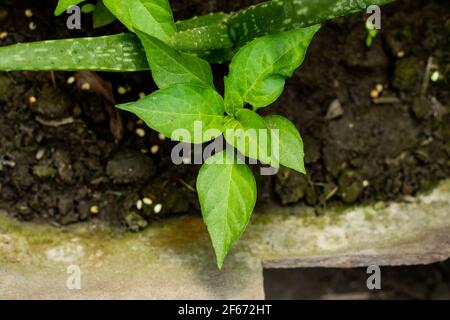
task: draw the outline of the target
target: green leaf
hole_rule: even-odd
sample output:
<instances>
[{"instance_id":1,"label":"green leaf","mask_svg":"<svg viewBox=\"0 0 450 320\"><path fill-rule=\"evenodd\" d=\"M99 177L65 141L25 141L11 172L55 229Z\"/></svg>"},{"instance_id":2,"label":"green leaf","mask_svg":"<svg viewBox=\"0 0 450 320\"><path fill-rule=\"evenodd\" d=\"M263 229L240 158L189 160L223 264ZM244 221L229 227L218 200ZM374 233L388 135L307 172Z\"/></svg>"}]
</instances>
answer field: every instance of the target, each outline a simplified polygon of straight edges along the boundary
<instances>
[{"instance_id":1,"label":"green leaf","mask_svg":"<svg viewBox=\"0 0 450 320\"><path fill-rule=\"evenodd\" d=\"M30 71L49 70L60 70L69 71L88 70L92 71L129 72L148 70L148 65L144 50L138 38L133 33L128 33L110 36L106 36L91 38L84 38L57 40L52 40L29 43L22 43L8 46L0 47L0 70L26 70Z\"/></svg>"},{"instance_id":2,"label":"green leaf","mask_svg":"<svg viewBox=\"0 0 450 320\"><path fill-rule=\"evenodd\" d=\"M156 38L141 32L137 30L137 34L143 44L154 80L160 89L165 88L174 84L189 83L195 83L209 86L214 88L213 79L213 75L209 63L202 59L193 55L179 52Z\"/></svg>"},{"instance_id":3,"label":"green leaf","mask_svg":"<svg viewBox=\"0 0 450 320\"><path fill-rule=\"evenodd\" d=\"M230 66L229 80L238 91L245 102L251 104L254 108L259 108L267 106L274 102L281 94L284 88L286 78L291 77L294 71L302 64L308 47L315 33L319 30L320 26L316 25L308 28L294 30L275 35L270 35L259 38L251 42L240 49L233 59Z\"/></svg>"},{"instance_id":4,"label":"green leaf","mask_svg":"<svg viewBox=\"0 0 450 320\"><path fill-rule=\"evenodd\" d=\"M271 151L270 133L264 119L255 112L248 109L242 109L237 111L234 118L226 123L226 129L224 135L227 142L236 148L247 157L258 160L266 164L272 163L270 159Z\"/></svg>"},{"instance_id":5,"label":"green leaf","mask_svg":"<svg viewBox=\"0 0 450 320\"><path fill-rule=\"evenodd\" d=\"M111 13L117 17L130 31L140 30L161 40L166 43L170 43L176 31L176 28L171 9L167 0L104 0L104 3Z\"/></svg>"},{"instance_id":6,"label":"green leaf","mask_svg":"<svg viewBox=\"0 0 450 320\"><path fill-rule=\"evenodd\" d=\"M98 0L96 6L95 10L93 13L93 25L95 29L108 25L113 22L116 19L108 9L104 5L102 0Z\"/></svg>"},{"instance_id":7,"label":"green leaf","mask_svg":"<svg viewBox=\"0 0 450 320\"><path fill-rule=\"evenodd\" d=\"M197 16L190 19L176 22L177 30L180 31L185 31L190 29L194 29L201 28L207 26L221 24L225 24L225 22L231 15L221 12L217 13L211 13L201 16Z\"/></svg>"},{"instance_id":8,"label":"green leaf","mask_svg":"<svg viewBox=\"0 0 450 320\"><path fill-rule=\"evenodd\" d=\"M143 98L136 102L126 104L118 105L117 108L131 112L135 114L140 118L151 128L174 140L192 143L201 143L209 141L221 135L223 131L224 114L223 99L216 91L209 87L192 84L178 84L155 92L148 96ZM211 129L215 132L204 132Z\"/></svg>"},{"instance_id":9,"label":"green leaf","mask_svg":"<svg viewBox=\"0 0 450 320\"><path fill-rule=\"evenodd\" d=\"M243 108L244 104L244 103L241 96L237 90L229 80L226 76L224 80L225 93L224 98L225 111L230 115L234 115L237 111Z\"/></svg>"},{"instance_id":10,"label":"green leaf","mask_svg":"<svg viewBox=\"0 0 450 320\"><path fill-rule=\"evenodd\" d=\"M65 12L68 8L79 4L80 3L86 1L84 0L59 0L56 8L54 13L57 17L58 16Z\"/></svg>"},{"instance_id":11,"label":"green leaf","mask_svg":"<svg viewBox=\"0 0 450 320\"><path fill-rule=\"evenodd\" d=\"M203 218L207 227L216 254L218 267L221 268L225 258L232 245L237 241L244 231L249 221L256 202L257 195L256 182L251 170L247 165L237 163L234 154L223 151L208 159L206 163L202 166L197 179L197 187Z\"/></svg>"},{"instance_id":12,"label":"green leaf","mask_svg":"<svg viewBox=\"0 0 450 320\"><path fill-rule=\"evenodd\" d=\"M276 133L272 131L271 138L272 156L276 158L272 161L278 162L282 165L295 170L301 173L306 174L304 163L304 148L303 141L297 129L293 123L284 117L277 115L272 115L264 117L264 119L269 129L279 131Z\"/></svg>"},{"instance_id":13,"label":"green leaf","mask_svg":"<svg viewBox=\"0 0 450 320\"><path fill-rule=\"evenodd\" d=\"M85 14L87 14L91 13L95 10L96 6L90 3L86 3L88 4L84 4L81 8L81 12Z\"/></svg>"}]
</instances>

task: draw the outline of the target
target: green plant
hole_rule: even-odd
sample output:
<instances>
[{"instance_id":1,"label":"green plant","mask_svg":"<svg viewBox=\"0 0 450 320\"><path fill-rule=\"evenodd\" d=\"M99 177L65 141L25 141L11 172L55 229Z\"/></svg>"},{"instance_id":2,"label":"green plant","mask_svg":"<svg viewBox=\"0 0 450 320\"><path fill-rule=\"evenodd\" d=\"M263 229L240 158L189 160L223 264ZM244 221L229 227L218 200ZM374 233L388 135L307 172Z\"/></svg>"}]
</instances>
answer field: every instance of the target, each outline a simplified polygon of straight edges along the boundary
<instances>
[{"instance_id":1,"label":"green plant","mask_svg":"<svg viewBox=\"0 0 450 320\"><path fill-rule=\"evenodd\" d=\"M83 13L92 13L93 25L94 28L99 28L110 24L116 19L106 7L103 2L103 0L97 0L95 5L89 4L91 3L85 4L81 7ZM59 16L68 8L75 5L85 2L85 0L60 0L55 11L55 15Z\"/></svg>"},{"instance_id":2,"label":"green plant","mask_svg":"<svg viewBox=\"0 0 450 320\"><path fill-rule=\"evenodd\" d=\"M16 45L0 48L0 70L72 70L133 71L150 69L159 90L138 101L117 106L138 116L151 128L177 140L192 143L205 143L223 135L226 141L245 156L276 168L282 165L304 173L303 142L297 129L287 118L274 115L262 117L256 111L275 102L282 93L286 81L302 63L311 40L320 27L317 22L363 8L370 4L384 4L390 0L361 1L331 1L273 0L232 14L216 13L175 23L168 0L102 0L105 7L133 33L106 37L64 40ZM198 175L197 188L202 211L217 257L217 263L220 269L229 250L245 230L256 202L256 184L252 170L237 157L235 151L227 149L216 153L205 162ZM229 74L224 80L225 87L224 98L216 91L209 62L231 60ZM56 13L61 13L67 7L83 2L79 0L60 0ZM46 61L33 57L34 52L47 52ZM195 130L199 122L204 131ZM177 135L181 128L186 134ZM266 132L262 140L260 132Z\"/></svg>"}]
</instances>

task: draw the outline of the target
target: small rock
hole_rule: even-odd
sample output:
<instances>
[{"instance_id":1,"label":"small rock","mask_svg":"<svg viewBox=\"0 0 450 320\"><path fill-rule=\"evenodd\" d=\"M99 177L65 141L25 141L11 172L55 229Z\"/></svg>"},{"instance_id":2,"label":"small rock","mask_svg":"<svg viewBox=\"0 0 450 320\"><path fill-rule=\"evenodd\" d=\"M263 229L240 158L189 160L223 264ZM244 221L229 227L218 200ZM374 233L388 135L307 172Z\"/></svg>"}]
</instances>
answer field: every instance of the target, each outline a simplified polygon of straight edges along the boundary
<instances>
[{"instance_id":1,"label":"small rock","mask_svg":"<svg viewBox=\"0 0 450 320\"><path fill-rule=\"evenodd\" d=\"M79 217L77 213L73 211L71 211L65 215L64 216L59 219L61 220L59 220L62 225L67 225L79 222Z\"/></svg>"},{"instance_id":2,"label":"small rock","mask_svg":"<svg viewBox=\"0 0 450 320\"><path fill-rule=\"evenodd\" d=\"M70 196L71 195L61 195L58 199L58 208L59 212L61 215L65 215L70 211L72 210L73 206L73 202Z\"/></svg>"},{"instance_id":3,"label":"small rock","mask_svg":"<svg viewBox=\"0 0 450 320\"><path fill-rule=\"evenodd\" d=\"M70 111L71 111L72 101L70 97L62 91L53 87L49 85L45 85L39 94L39 98L36 103L31 109L35 112L49 119L55 119L64 117L69 115Z\"/></svg>"},{"instance_id":4,"label":"small rock","mask_svg":"<svg viewBox=\"0 0 450 320\"><path fill-rule=\"evenodd\" d=\"M74 175L69 154L65 151L61 150L57 150L53 155L53 159L57 168L59 178L65 183L69 184L73 182L73 179Z\"/></svg>"},{"instance_id":5,"label":"small rock","mask_svg":"<svg viewBox=\"0 0 450 320\"><path fill-rule=\"evenodd\" d=\"M281 167L276 177L275 192L279 197L283 205L295 203L304 198L306 190L308 186L306 176L295 171L287 168Z\"/></svg>"},{"instance_id":6,"label":"small rock","mask_svg":"<svg viewBox=\"0 0 450 320\"><path fill-rule=\"evenodd\" d=\"M339 194L342 199L345 203L354 203L359 197L363 190L363 180L356 172L352 171L346 171L341 174L338 180L339 188Z\"/></svg>"},{"instance_id":7,"label":"small rock","mask_svg":"<svg viewBox=\"0 0 450 320\"><path fill-rule=\"evenodd\" d=\"M147 227L148 223L144 218L135 212L132 211L130 212L125 213L123 217L127 227L130 231L135 232L136 232L143 229Z\"/></svg>"},{"instance_id":8,"label":"small rock","mask_svg":"<svg viewBox=\"0 0 450 320\"><path fill-rule=\"evenodd\" d=\"M419 78L420 74L420 62L418 58L414 57L410 57L400 60L397 64L394 73L394 78L392 82L394 87L400 90L412 90L418 83Z\"/></svg>"},{"instance_id":9,"label":"small rock","mask_svg":"<svg viewBox=\"0 0 450 320\"><path fill-rule=\"evenodd\" d=\"M429 104L426 98L426 97L421 96L417 96L413 98L412 105L412 109L415 115L418 119L422 119L426 117L430 112L430 109Z\"/></svg>"},{"instance_id":10,"label":"small rock","mask_svg":"<svg viewBox=\"0 0 450 320\"><path fill-rule=\"evenodd\" d=\"M344 113L342 106L339 100L338 99L334 99L329 106L325 119L329 121L341 117Z\"/></svg>"},{"instance_id":11,"label":"small rock","mask_svg":"<svg viewBox=\"0 0 450 320\"><path fill-rule=\"evenodd\" d=\"M12 179L17 187L25 189L33 185L34 181L33 177L30 173L29 171L29 167L24 165L20 165L16 167L15 167L12 173Z\"/></svg>"},{"instance_id":12,"label":"small rock","mask_svg":"<svg viewBox=\"0 0 450 320\"><path fill-rule=\"evenodd\" d=\"M55 169L48 165L42 164L44 165L37 165L32 168L33 174L34 175L39 178L44 179L53 178L55 177L57 173Z\"/></svg>"},{"instance_id":13,"label":"small rock","mask_svg":"<svg viewBox=\"0 0 450 320\"><path fill-rule=\"evenodd\" d=\"M1 75L0 73L0 101L4 101L5 102L10 100L13 96L15 91L14 90L15 85L13 79L6 75Z\"/></svg>"},{"instance_id":14,"label":"small rock","mask_svg":"<svg viewBox=\"0 0 450 320\"><path fill-rule=\"evenodd\" d=\"M79 205L78 203L78 207L79 219L83 221L84 221L88 219L90 215L90 211L91 205L89 202L85 201L80 201Z\"/></svg>"},{"instance_id":15,"label":"small rock","mask_svg":"<svg viewBox=\"0 0 450 320\"><path fill-rule=\"evenodd\" d=\"M130 183L134 183L144 181L153 176L156 172L156 168L152 160L148 157L138 152L130 151L122 151L118 153L108 162L106 171L108 176L116 183L121 183L125 184Z\"/></svg>"}]
</instances>

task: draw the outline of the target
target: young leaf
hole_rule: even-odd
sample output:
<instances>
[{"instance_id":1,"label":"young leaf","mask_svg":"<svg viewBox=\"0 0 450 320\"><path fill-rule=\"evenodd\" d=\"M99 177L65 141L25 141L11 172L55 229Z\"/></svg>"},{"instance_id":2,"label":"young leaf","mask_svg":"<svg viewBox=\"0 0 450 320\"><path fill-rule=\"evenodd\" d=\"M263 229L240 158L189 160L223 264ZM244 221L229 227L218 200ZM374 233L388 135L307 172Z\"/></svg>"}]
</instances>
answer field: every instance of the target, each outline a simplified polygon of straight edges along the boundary
<instances>
[{"instance_id":1,"label":"young leaf","mask_svg":"<svg viewBox=\"0 0 450 320\"><path fill-rule=\"evenodd\" d=\"M57 17L58 16L65 12L68 8L79 4L80 3L86 1L84 0L59 0L56 8L54 13Z\"/></svg>"},{"instance_id":2,"label":"young leaf","mask_svg":"<svg viewBox=\"0 0 450 320\"><path fill-rule=\"evenodd\" d=\"M225 111L230 115L234 115L237 111L243 108L244 104L242 98L239 93L226 76L224 80L225 93L224 98Z\"/></svg>"},{"instance_id":3,"label":"young leaf","mask_svg":"<svg viewBox=\"0 0 450 320\"><path fill-rule=\"evenodd\" d=\"M293 123L284 117L276 115L265 116L264 119L269 129L274 130L278 130L278 134L271 135L271 141L272 151L277 147L279 159L274 160L282 165L295 170L301 173L306 174L304 163L304 147L302 139L297 129Z\"/></svg>"},{"instance_id":4,"label":"young leaf","mask_svg":"<svg viewBox=\"0 0 450 320\"><path fill-rule=\"evenodd\" d=\"M244 164L238 164L234 158L234 153L230 154L225 151L223 151L210 158L202 167L197 178L197 189L201 206L202 215L206 225L216 254L218 268L222 267L225 257L233 244L241 235L244 231L250 219L251 214L255 206L257 193L255 179L249 167Z\"/></svg>"},{"instance_id":5,"label":"young leaf","mask_svg":"<svg viewBox=\"0 0 450 320\"><path fill-rule=\"evenodd\" d=\"M218 136L223 132L224 110L222 97L216 91L209 87L192 84L178 84L158 91L136 102L116 106L120 109L134 113L146 123L151 128L175 140L192 143L200 143L207 142ZM215 137L211 137L211 134L203 135L203 132L210 129L216 129Z\"/></svg>"},{"instance_id":6,"label":"young leaf","mask_svg":"<svg viewBox=\"0 0 450 320\"><path fill-rule=\"evenodd\" d=\"M160 89L165 88L174 84L187 83L195 83L209 86L214 88L212 71L208 62L198 57L186 53L182 53L169 46L160 40L145 33L138 31L136 32L141 41L145 49L150 68L155 82Z\"/></svg>"},{"instance_id":7,"label":"young leaf","mask_svg":"<svg viewBox=\"0 0 450 320\"><path fill-rule=\"evenodd\" d=\"M172 38L176 31L176 28L171 9L168 0L103 0L105 5L113 15L114 15L131 31L140 30L161 40L166 43L170 43Z\"/></svg>"},{"instance_id":8,"label":"young leaf","mask_svg":"<svg viewBox=\"0 0 450 320\"><path fill-rule=\"evenodd\" d=\"M259 160L266 164L270 164L271 147L269 130L263 118L255 112L248 109L242 109L237 111L234 118L230 121L226 123L226 126L224 136L227 142L236 148L247 157Z\"/></svg>"},{"instance_id":9,"label":"young leaf","mask_svg":"<svg viewBox=\"0 0 450 320\"><path fill-rule=\"evenodd\" d=\"M308 28L294 30L274 35L270 35L259 38L251 42L239 50L232 60L230 67L229 80L238 91L245 102L251 104L254 108L259 108L267 106L274 102L281 94L284 88L285 79L291 76L295 70L300 66L304 59L308 47L315 33L319 30L320 26L316 25Z\"/></svg>"},{"instance_id":10,"label":"young leaf","mask_svg":"<svg viewBox=\"0 0 450 320\"><path fill-rule=\"evenodd\" d=\"M103 0L98 0L96 6L96 7L93 13L93 26L95 29L98 28L108 25L113 22L114 22L115 18L111 13L105 6L103 3Z\"/></svg>"}]
</instances>

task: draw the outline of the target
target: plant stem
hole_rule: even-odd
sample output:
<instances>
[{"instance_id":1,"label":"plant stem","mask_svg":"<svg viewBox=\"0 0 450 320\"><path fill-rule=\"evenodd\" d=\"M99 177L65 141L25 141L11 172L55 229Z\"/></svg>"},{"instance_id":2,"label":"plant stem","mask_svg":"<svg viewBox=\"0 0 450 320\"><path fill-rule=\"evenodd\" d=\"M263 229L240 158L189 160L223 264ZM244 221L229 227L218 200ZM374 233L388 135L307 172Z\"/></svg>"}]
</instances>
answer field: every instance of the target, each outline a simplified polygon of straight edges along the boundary
<instances>
[{"instance_id":1,"label":"plant stem","mask_svg":"<svg viewBox=\"0 0 450 320\"><path fill-rule=\"evenodd\" d=\"M221 62L229 59L232 55L232 49L236 49L255 38L265 35L295 28L306 27L330 19L366 9L370 5L384 5L394 0L272 0L248 8L229 15L221 13L208 15L183 21L177 23L178 32L175 36L174 42L177 49L201 56L211 62ZM144 51L138 39L132 33L101 37L46 41L0 47L0 71L19 70L37 71L42 70L52 70L73 71L78 70L123 72L148 70L148 66Z\"/></svg>"}]
</instances>

